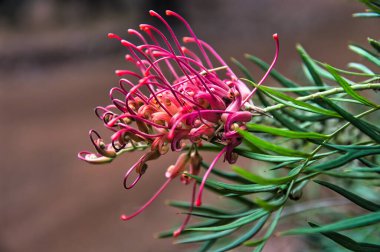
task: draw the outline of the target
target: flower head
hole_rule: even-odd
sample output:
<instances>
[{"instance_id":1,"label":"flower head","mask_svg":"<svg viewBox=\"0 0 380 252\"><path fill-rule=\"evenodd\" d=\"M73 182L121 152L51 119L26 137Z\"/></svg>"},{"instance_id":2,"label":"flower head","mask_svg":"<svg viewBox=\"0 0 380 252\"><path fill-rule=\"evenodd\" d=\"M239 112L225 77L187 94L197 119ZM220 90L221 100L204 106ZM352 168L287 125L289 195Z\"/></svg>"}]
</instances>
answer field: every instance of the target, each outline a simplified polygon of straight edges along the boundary
<instances>
[{"instance_id":1,"label":"flower head","mask_svg":"<svg viewBox=\"0 0 380 252\"><path fill-rule=\"evenodd\" d=\"M243 141L236 129L245 129L245 124L251 120L254 109L250 100L255 90L250 91L244 83L240 81L224 61L209 44L197 38L190 26L183 17L172 11L166 11L166 15L176 18L186 26L190 36L183 38L183 44L193 44L194 50L182 45L165 19L154 11L149 11L150 15L159 19L166 28L169 38L157 28L147 24L141 24L140 28L143 33L131 29L127 32L141 41L138 46L112 33L108 37L119 41L128 51L125 59L135 65L136 70L117 70L116 74L122 78L118 86L110 90L111 105L103 107L99 106L95 110L96 115L104 122L105 127L113 132L109 144L105 142L95 130L90 130L90 138L98 153L82 152L78 154L79 158L90 163L102 163L109 162L124 152L137 149L149 149L127 172L124 179L124 187L129 190L139 181L147 169L147 162L158 158L169 151L180 151L186 147L189 151L181 154L175 164L169 166L165 173L167 180L151 199L137 212L128 216L122 215L122 220L127 220L142 212L167 186L174 178L179 177L184 184L189 184L192 180L188 174L198 175L200 171L201 157L197 149L204 141L225 145L204 175L197 198L195 201L196 185L194 181L192 203L200 206L204 184L215 163L223 156L228 163L235 163L238 157L233 149ZM133 171L138 175L131 183L126 182ZM185 222L175 233L176 236L182 231L189 219L190 214ZM278 40L276 34L277 50L273 66L278 54ZM269 70L258 85L267 77Z\"/></svg>"}]
</instances>

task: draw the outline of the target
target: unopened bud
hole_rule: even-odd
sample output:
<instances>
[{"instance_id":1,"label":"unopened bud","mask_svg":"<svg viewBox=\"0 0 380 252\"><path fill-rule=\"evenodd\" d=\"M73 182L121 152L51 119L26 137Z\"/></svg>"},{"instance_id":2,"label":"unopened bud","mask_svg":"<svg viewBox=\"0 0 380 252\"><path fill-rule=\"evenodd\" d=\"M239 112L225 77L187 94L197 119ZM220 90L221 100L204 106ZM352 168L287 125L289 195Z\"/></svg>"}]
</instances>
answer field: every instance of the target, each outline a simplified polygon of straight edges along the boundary
<instances>
[{"instance_id":1,"label":"unopened bud","mask_svg":"<svg viewBox=\"0 0 380 252\"><path fill-rule=\"evenodd\" d=\"M107 146L102 139L96 139L94 142L95 147L99 154L106 157L112 158L116 157L116 152L112 145L111 144L107 144Z\"/></svg>"},{"instance_id":2,"label":"unopened bud","mask_svg":"<svg viewBox=\"0 0 380 252\"><path fill-rule=\"evenodd\" d=\"M194 175L198 175L199 173L202 160L202 155L201 157L197 151L195 151L191 153L190 158L190 174Z\"/></svg>"},{"instance_id":3,"label":"unopened bud","mask_svg":"<svg viewBox=\"0 0 380 252\"><path fill-rule=\"evenodd\" d=\"M186 173L182 173L180 177L181 184L182 183L186 185L189 184L191 179Z\"/></svg>"},{"instance_id":4,"label":"unopened bud","mask_svg":"<svg viewBox=\"0 0 380 252\"><path fill-rule=\"evenodd\" d=\"M235 123L234 122L231 126L231 130L237 131L240 127L239 128L239 124Z\"/></svg>"},{"instance_id":5,"label":"unopened bud","mask_svg":"<svg viewBox=\"0 0 380 252\"><path fill-rule=\"evenodd\" d=\"M101 156L98 154L91 153L87 152L81 152L77 154L80 159L92 164L102 164L111 162L113 159L108 157L102 156Z\"/></svg>"},{"instance_id":6,"label":"unopened bud","mask_svg":"<svg viewBox=\"0 0 380 252\"><path fill-rule=\"evenodd\" d=\"M190 158L188 154L184 153L182 153L178 158L175 164L175 165L170 165L165 174L165 176L168 178L174 178L184 171L187 164Z\"/></svg>"}]
</instances>

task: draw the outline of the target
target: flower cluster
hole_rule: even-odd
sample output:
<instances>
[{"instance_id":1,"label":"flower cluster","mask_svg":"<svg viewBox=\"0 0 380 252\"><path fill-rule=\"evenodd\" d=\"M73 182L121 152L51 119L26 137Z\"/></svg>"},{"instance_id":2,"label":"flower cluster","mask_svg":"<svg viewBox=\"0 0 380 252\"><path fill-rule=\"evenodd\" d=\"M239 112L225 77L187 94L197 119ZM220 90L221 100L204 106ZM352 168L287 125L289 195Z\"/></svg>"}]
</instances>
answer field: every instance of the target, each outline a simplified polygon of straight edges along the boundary
<instances>
[{"instance_id":1,"label":"flower cluster","mask_svg":"<svg viewBox=\"0 0 380 252\"><path fill-rule=\"evenodd\" d=\"M222 157L229 163L235 163L238 157L233 149L243 142L236 129L245 129L245 123L251 121L252 115L260 111L249 101L255 90L251 91L232 71L211 46L197 38L190 26L183 17L172 11L166 11L166 15L174 17L183 23L191 36L183 38L183 43L190 44L193 49L183 46L166 20L156 12L150 11L150 15L159 19L166 28L169 37L156 27L141 23L140 28L143 33L131 29L127 32L140 40L140 45L136 45L113 34L108 34L109 38L116 39L129 50L125 60L135 65L137 70L117 70L116 74L122 78L118 86L110 90L111 105L96 108L95 113L104 123L105 127L114 132L107 144L95 130L90 130L90 138L98 153L80 152L78 157L90 163L102 163L109 162L122 153L136 149L149 149L126 173L124 180L124 188L129 189L135 186L147 169L147 162L158 158L169 151L180 151L186 148L186 152L180 154L176 163L168 167L165 174L167 180L151 199L139 210L131 215L121 215L122 220L127 220L139 214L162 192L173 179L179 177L184 184L192 182L191 175L199 175L202 159L197 148L205 141L219 144L224 146L215 158L204 175L196 198L196 184L194 180L192 205L201 206L202 193L207 178L216 162ZM184 223L173 235L178 235L184 228L189 219L189 214ZM277 46L272 68L278 56L278 37L274 35ZM128 179L133 172L137 177L129 184ZM258 84L259 85L267 77L269 70Z\"/></svg>"}]
</instances>

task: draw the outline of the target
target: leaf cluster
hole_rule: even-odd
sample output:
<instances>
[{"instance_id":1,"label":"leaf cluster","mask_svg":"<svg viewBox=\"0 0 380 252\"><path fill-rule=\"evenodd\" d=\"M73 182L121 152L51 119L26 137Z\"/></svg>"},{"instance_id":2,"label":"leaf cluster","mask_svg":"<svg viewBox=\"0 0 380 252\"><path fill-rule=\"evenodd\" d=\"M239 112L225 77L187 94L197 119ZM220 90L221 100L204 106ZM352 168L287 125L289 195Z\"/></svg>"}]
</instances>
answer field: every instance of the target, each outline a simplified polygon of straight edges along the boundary
<instances>
[{"instance_id":1,"label":"leaf cluster","mask_svg":"<svg viewBox=\"0 0 380 252\"><path fill-rule=\"evenodd\" d=\"M214 177L207 180L205 187L229 202L227 210L216 206L204 206L196 208L192 213L183 212L198 217L199 222L187 228L179 238L175 240L176 244L194 243L201 244L199 251L227 251L240 246L254 247L254 251L261 251L280 223L305 213L314 220L307 222L300 218L291 223L299 226L288 230L282 230L276 233L281 236L319 234L333 241L338 245L353 251L380 251L379 241L371 241L372 236L362 237L351 233L352 237L342 232L353 230L358 232L373 225L375 234L379 234L380 220L380 201L378 197L380 181L380 152L379 99L377 91L380 87L380 41L368 38L369 49L354 44L349 45L349 49L363 58L363 63L350 62L347 69L340 69L313 59L301 45L297 46L305 79L301 84L286 77L276 70L270 72L271 84L258 86L254 77L245 65L233 58L234 63L241 71L244 76L242 80L253 87L257 87L255 105L260 107L270 116L257 116L239 132L245 142L234 151L251 161L245 167L233 166L231 172L215 168L212 172ZM380 16L380 2L376 0L361 0L369 9L366 15L361 14L356 16ZM253 55L244 55L247 60L265 72L270 65ZM339 209L334 205L343 201L328 201L320 195L315 195L314 189L344 201L346 208ZM185 211L190 207L190 203L173 201L168 204ZM199 148L208 151L220 151L223 146L210 144ZM158 235L162 237L170 237L172 230ZM324 215L309 215L316 210ZM200 183L203 178L192 176ZM208 163L202 163L203 167L208 168Z\"/></svg>"}]
</instances>

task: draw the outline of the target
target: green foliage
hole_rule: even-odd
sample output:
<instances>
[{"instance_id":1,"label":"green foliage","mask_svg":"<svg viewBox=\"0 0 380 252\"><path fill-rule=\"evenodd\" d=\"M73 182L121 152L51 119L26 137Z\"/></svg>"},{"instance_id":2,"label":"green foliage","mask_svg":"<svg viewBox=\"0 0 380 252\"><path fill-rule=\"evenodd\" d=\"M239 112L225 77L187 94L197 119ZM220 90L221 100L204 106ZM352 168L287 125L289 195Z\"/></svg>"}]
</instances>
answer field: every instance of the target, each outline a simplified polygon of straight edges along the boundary
<instances>
[{"instance_id":1,"label":"green foliage","mask_svg":"<svg viewBox=\"0 0 380 252\"><path fill-rule=\"evenodd\" d=\"M216 206L204 206L194 208L193 212L184 212L202 219L199 223L188 227L174 243L180 244L187 243L200 243L200 251L226 251L242 246L254 246L256 251L261 251L270 237L279 229L278 235L296 235L319 234L322 239L334 241L336 245L354 251L380 251L379 241L372 241L363 236L358 235L364 228L372 226L378 234L380 226L380 201L378 197L380 181L380 155L379 99L376 90L380 89L380 56L380 42L368 37L369 49L352 44L348 48L363 58L361 63L352 62L347 65L351 70L339 69L313 59L302 46L298 45L297 49L307 82L303 83L291 80L275 70L270 71L271 81L267 81L268 85L257 86L254 80L254 76L243 63L233 59L234 64L242 71L242 80L258 88L255 97L255 105L262 108L262 112L269 116L255 116L251 122L246 124L246 130L237 130L243 140L244 144L235 149L235 153L251 162L243 168L234 165L231 172L215 168L212 172L213 176L206 181L206 187L230 203L222 207ZM354 14L355 16L380 17L380 0L360 0L370 9L365 13ZM246 55L247 61L266 71L270 65L253 55ZM216 143L200 147L199 151L219 151L224 147ZM191 204L182 202L170 202L169 204L180 209L188 209ZM281 226L282 220L290 217L294 219L290 230ZM307 212L309 218L322 224L307 223L303 218L297 218L299 214ZM345 208L336 208L334 204L343 201L349 207ZM339 232L352 229L351 235L355 240ZM160 234L160 237L168 237L173 230ZM192 176L198 183L202 182L202 177ZM333 201L325 199L323 195L334 197ZM208 168L208 164L202 163L203 167Z\"/></svg>"},{"instance_id":2,"label":"green foliage","mask_svg":"<svg viewBox=\"0 0 380 252\"><path fill-rule=\"evenodd\" d=\"M316 180L313 182L315 182L328 188L340 194L354 203L361 207L370 211L380 211L380 205L373 202L365 199L343 188L327 182L325 181L320 181Z\"/></svg>"},{"instance_id":3,"label":"green foliage","mask_svg":"<svg viewBox=\"0 0 380 252\"><path fill-rule=\"evenodd\" d=\"M358 13L354 14L354 17L380 17L380 1L378 0L357 0L360 2L364 3L368 8L365 13Z\"/></svg>"},{"instance_id":4,"label":"green foliage","mask_svg":"<svg viewBox=\"0 0 380 252\"><path fill-rule=\"evenodd\" d=\"M343 247L344 247L352 251L363 252L361 251L371 252L375 252L380 250L380 245L367 243L357 242L350 238L346 236L339 233L330 231L331 232L324 232L320 233L322 234L335 242ZM318 228L319 226L313 223L308 222L311 227L315 227Z\"/></svg>"},{"instance_id":5,"label":"green foliage","mask_svg":"<svg viewBox=\"0 0 380 252\"><path fill-rule=\"evenodd\" d=\"M283 235L292 235L301 234L320 233L334 231L338 231L356 228L360 228L361 227L375 224L380 222L380 212L373 212L375 213L366 214L355 217L343 219L334 223L327 224L323 226L312 228L300 228L286 231L281 234Z\"/></svg>"}]
</instances>

